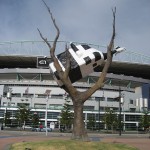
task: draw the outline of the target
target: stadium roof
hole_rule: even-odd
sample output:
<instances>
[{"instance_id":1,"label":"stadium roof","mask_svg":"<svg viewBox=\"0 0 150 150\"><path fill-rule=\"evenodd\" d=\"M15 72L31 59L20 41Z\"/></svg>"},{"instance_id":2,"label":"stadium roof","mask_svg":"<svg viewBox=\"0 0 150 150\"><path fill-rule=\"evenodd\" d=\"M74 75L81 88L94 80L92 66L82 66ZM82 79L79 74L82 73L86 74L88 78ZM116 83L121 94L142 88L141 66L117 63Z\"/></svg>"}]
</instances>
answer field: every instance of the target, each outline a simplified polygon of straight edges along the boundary
<instances>
[{"instance_id":1,"label":"stadium roof","mask_svg":"<svg viewBox=\"0 0 150 150\"><path fill-rule=\"evenodd\" d=\"M108 72L120 75L120 74L130 76L139 77L145 79L150 79L150 66L149 64L145 64L133 63L125 62L113 61L110 68ZM37 57L35 56L27 56L13 55L15 56L10 55L0 56L0 68L36 68L37 66Z\"/></svg>"}]
</instances>

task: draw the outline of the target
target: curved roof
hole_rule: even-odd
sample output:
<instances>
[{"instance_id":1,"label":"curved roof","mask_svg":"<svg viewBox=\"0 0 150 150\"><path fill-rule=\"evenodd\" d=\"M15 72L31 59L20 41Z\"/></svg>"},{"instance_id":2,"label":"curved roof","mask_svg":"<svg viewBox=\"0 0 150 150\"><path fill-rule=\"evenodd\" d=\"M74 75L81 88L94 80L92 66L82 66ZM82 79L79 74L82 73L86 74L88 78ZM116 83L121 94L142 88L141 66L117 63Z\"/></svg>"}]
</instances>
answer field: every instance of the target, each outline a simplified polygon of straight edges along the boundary
<instances>
[{"instance_id":1,"label":"curved roof","mask_svg":"<svg viewBox=\"0 0 150 150\"><path fill-rule=\"evenodd\" d=\"M145 79L150 79L150 65L148 64L143 64L133 63L125 62L113 61L110 68L108 72L110 73L119 74L119 75L121 74L129 76L139 77ZM29 56L13 55L15 56L10 55L6 56L0 56L0 68L36 68L37 66L37 57L35 56Z\"/></svg>"}]
</instances>

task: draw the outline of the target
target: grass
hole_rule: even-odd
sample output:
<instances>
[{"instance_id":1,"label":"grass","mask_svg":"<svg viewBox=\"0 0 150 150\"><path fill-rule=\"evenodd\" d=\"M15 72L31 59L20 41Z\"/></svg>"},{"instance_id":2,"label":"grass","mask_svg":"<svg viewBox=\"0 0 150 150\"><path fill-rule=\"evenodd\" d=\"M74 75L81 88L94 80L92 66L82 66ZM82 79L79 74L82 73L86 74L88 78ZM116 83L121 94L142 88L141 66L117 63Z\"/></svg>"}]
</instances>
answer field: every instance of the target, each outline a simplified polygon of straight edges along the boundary
<instances>
[{"instance_id":1,"label":"grass","mask_svg":"<svg viewBox=\"0 0 150 150\"><path fill-rule=\"evenodd\" d=\"M10 150L139 150L133 147L128 146L128 145L112 143L94 142L85 142L70 140L48 140L50 141L33 142L28 142L16 143L11 146Z\"/></svg>"}]
</instances>

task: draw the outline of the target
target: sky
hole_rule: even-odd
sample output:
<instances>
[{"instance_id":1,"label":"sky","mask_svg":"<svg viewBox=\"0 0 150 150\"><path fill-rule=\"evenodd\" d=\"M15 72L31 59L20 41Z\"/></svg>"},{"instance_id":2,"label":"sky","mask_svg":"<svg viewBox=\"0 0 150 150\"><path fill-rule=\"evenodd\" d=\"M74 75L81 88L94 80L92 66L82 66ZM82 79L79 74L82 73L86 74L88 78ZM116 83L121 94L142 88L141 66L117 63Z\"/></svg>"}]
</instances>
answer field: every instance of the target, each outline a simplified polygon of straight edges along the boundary
<instances>
[{"instance_id":1,"label":"sky","mask_svg":"<svg viewBox=\"0 0 150 150\"><path fill-rule=\"evenodd\" d=\"M143 54L150 57L150 45L149 47L150 39L150 0L44 0L50 8L52 12L58 26L60 30L60 35L59 40L68 41L73 41L80 42L89 43L107 46L109 43L112 33L112 23L113 19L112 14L112 8L117 7L116 18L116 34L115 45L118 46L126 47L127 50L132 51ZM56 31L53 25L48 12L45 6L41 0L0 0L0 42L9 41L16 41L29 40L33 41L37 40L41 40L37 28L39 28L43 35L45 37L49 40L54 40L56 33Z\"/></svg>"}]
</instances>

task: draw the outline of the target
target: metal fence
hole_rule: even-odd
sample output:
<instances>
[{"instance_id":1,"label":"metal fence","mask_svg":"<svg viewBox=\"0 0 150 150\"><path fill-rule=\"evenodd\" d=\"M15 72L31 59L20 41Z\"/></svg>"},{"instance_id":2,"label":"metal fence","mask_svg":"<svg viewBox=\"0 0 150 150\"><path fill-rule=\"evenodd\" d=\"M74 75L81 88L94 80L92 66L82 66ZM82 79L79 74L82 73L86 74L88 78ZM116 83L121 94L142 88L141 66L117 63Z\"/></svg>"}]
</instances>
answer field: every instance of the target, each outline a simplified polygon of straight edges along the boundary
<instances>
[{"instance_id":1,"label":"metal fence","mask_svg":"<svg viewBox=\"0 0 150 150\"><path fill-rule=\"evenodd\" d=\"M45 42L43 41L7 41L5 42L0 42L0 55L18 55L35 56L49 56L49 49ZM123 62L137 63L144 64L150 64L150 57L142 54L141 53L137 53L134 51L128 50L127 48L127 50L120 54L116 56L114 56L114 60L117 60ZM56 50L56 54L63 52L65 49L66 44L69 46L70 41L58 41L57 44ZM106 52L107 50L106 46L93 44L88 43L74 42L72 43L79 44L87 44L92 47L97 49L103 52ZM51 45L53 41L49 41L49 42Z\"/></svg>"}]
</instances>

